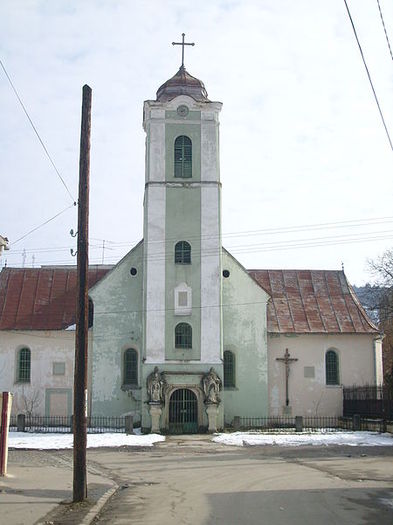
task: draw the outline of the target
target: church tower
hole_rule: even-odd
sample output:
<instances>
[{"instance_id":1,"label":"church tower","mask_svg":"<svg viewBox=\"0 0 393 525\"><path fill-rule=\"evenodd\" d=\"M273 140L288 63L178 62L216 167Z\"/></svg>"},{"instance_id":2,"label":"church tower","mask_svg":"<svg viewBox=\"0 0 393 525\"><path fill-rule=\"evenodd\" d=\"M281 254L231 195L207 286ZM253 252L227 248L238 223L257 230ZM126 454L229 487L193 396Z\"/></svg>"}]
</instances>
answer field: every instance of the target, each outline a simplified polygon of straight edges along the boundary
<instances>
[{"instance_id":1,"label":"church tower","mask_svg":"<svg viewBox=\"0 0 393 525\"><path fill-rule=\"evenodd\" d=\"M158 89L155 100L144 101L143 124L146 135L144 214L144 238L123 257L89 292L94 305L93 344L91 359L91 413L98 415L132 415L136 424L141 423L143 431L178 433L191 433L206 430L213 432L233 423L241 415L258 417L268 413L267 354L267 293L249 273L221 244L221 191L219 157L219 116L223 104L210 101L204 84L185 70L184 59L178 72ZM183 59L185 42L183 34Z\"/></svg>"},{"instance_id":2,"label":"church tower","mask_svg":"<svg viewBox=\"0 0 393 525\"><path fill-rule=\"evenodd\" d=\"M188 73L183 63L178 72L158 89L156 99L144 102L143 124L146 135L146 158L144 212L144 287L143 374L146 379L156 366L165 376L167 396L163 406L168 406L171 392L186 384L198 399L199 427L208 422L202 401L203 393L199 391L203 376L212 368L222 378L222 302L221 193L219 158L219 115L222 103L210 101L203 83ZM161 416L161 425L167 426L169 415L164 412Z\"/></svg>"}]
</instances>

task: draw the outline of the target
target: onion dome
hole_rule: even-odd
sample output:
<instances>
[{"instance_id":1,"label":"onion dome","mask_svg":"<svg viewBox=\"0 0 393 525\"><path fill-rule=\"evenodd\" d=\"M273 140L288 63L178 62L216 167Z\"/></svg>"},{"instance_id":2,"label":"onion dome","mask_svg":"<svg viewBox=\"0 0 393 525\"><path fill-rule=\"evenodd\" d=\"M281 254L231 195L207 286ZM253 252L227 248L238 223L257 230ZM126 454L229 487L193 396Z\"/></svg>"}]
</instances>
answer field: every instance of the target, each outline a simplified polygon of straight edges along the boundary
<instances>
[{"instance_id":1,"label":"onion dome","mask_svg":"<svg viewBox=\"0 0 393 525\"><path fill-rule=\"evenodd\" d=\"M161 86L159 88L156 95L156 100L160 102L167 102L180 95L187 95L199 102L209 102L208 95L203 82L189 74L183 66L181 66L178 72Z\"/></svg>"}]
</instances>

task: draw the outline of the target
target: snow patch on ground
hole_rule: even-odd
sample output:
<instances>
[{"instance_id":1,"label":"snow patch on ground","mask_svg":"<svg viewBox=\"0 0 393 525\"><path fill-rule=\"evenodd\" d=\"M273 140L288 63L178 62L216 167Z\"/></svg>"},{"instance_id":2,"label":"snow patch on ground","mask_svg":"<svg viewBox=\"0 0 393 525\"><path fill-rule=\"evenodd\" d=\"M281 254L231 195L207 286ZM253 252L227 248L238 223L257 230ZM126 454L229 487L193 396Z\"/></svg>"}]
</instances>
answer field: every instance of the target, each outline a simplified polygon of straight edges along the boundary
<instances>
[{"instance_id":1,"label":"snow patch on ground","mask_svg":"<svg viewBox=\"0 0 393 525\"><path fill-rule=\"evenodd\" d=\"M239 446L266 445L287 446L324 445L373 446L393 446L393 436L388 433L381 434L373 432L353 432L319 433L279 434L252 432L218 433L213 439L214 442L230 445Z\"/></svg>"},{"instance_id":2,"label":"snow patch on ground","mask_svg":"<svg viewBox=\"0 0 393 525\"><path fill-rule=\"evenodd\" d=\"M8 442L10 448L20 448L46 450L55 449L68 449L73 448L73 434L39 433L32 433L10 432ZM120 433L104 433L100 434L87 434L87 448L106 447L135 446L153 446L155 442L165 441L165 437L157 434L153 434L143 435L139 433L135 435L128 435Z\"/></svg>"}]
</instances>

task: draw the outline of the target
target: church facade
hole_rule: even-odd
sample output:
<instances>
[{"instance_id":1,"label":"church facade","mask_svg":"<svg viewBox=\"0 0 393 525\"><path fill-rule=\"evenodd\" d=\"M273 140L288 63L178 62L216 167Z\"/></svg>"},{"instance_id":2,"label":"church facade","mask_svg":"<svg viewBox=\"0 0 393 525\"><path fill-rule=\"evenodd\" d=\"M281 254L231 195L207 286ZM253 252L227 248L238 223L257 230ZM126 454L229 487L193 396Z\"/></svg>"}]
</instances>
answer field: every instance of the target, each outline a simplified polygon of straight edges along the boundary
<instances>
[{"instance_id":1,"label":"church facade","mask_svg":"<svg viewBox=\"0 0 393 525\"><path fill-rule=\"evenodd\" d=\"M219 119L222 103L210 101L203 83L189 74L183 65L176 74L158 89L156 99L144 102L143 125L146 135L146 155L143 239L113 268L92 268L90 272L91 324L89 339L89 412L93 415L132 415L145 431L190 432L219 429L231 424L236 416L255 417L281 415L342 415L342 385L382 383L381 336L361 306L342 271L280 270L246 270L221 244L221 195L219 143ZM6 359L10 372L0 376L1 388L15 393L41 390L37 411L51 416L57 409L67 414L71 408L71 373L73 358L73 341L69 330L74 323L75 270L59 268L5 269L0 273L0 352ZM51 371L60 369L60 356L66 370L64 381ZM38 372L43 366L48 369L44 386ZM35 348L39 340L42 348L39 353Z\"/></svg>"},{"instance_id":2,"label":"church facade","mask_svg":"<svg viewBox=\"0 0 393 525\"><path fill-rule=\"evenodd\" d=\"M132 399L140 407L143 427L151 427L152 416L160 419L158 425L167 429L181 423L181 414L186 409L193 413L191 424L201 428L211 426L223 427L225 418L231 418L236 411L244 412L245 391L259 399L259 405L249 411L268 413L266 305L269 296L229 254L221 248L221 190L219 156L219 115L223 104L209 101L203 83L191 76L182 66L178 73L158 90L156 99L144 102L144 129L146 133L146 160L143 241L120 262L118 266L91 290L90 295L95 306L92 375L92 411L111 413L116 405L115 386L123 388L123 411ZM224 374L224 346L227 350L225 366L234 369L235 349L242 347L247 361L244 365L245 375L238 366L237 386L230 392L231 402L224 410L226 392L221 393ZM137 363L141 380L130 382L118 375L128 358ZM154 397L148 388L149 380L157 370L163 383L160 395ZM111 352L112 345L108 344L108 330L118 344L120 339L121 352ZM130 329L134 338L132 350L129 338ZM204 386L210 377L213 387ZM115 307L119 313L108 313Z\"/></svg>"}]
</instances>

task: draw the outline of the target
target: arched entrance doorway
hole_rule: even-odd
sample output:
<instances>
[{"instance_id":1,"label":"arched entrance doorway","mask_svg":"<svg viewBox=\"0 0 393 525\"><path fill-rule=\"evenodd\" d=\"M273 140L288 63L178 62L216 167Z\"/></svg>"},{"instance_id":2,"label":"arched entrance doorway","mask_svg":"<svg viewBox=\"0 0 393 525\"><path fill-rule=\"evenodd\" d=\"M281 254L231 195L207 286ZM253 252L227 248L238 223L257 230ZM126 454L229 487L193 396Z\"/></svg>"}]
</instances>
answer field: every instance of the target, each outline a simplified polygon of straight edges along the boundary
<instances>
[{"instance_id":1,"label":"arched entrance doorway","mask_svg":"<svg viewBox=\"0 0 393 525\"><path fill-rule=\"evenodd\" d=\"M188 389L177 389L171 394L169 405L169 432L173 434L194 433L198 433L198 403L197 398L194 392Z\"/></svg>"}]
</instances>

